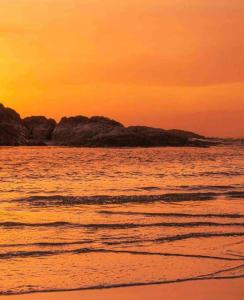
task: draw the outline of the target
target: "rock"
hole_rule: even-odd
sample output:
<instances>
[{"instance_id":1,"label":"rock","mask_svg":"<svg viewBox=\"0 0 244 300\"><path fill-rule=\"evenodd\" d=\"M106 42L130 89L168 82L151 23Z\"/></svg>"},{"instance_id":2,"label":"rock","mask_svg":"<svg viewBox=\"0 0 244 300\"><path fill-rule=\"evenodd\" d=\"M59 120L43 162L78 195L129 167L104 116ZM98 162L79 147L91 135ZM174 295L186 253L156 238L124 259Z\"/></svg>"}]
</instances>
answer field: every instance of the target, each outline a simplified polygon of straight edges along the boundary
<instances>
[{"instance_id":1,"label":"rock","mask_svg":"<svg viewBox=\"0 0 244 300\"><path fill-rule=\"evenodd\" d=\"M66 117L62 118L60 122L56 127L52 135L52 142L56 145L86 146L96 146L96 139L103 135L107 134L116 128L123 128L123 125L113 120L103 117L93 117L89 118L82 116L78 116L76 117L72 117L68 118Z\"/></svg>"},{"instance_id":2,"label":"rock","mask_svg":"<svg viewBox=\"0 0 244 300\"><path fill-rule=\"evenodd\" d=\"M57 125L54 119L48 119L43 116L36 116L28 117L22 120L19 115L15 111L0 104L0 145L8 145L12 146L19 145L30 145L41 146L45 145L64 146L99 147L138 147L183 146L193 146L202 147L214 144L202 136L194 133L175 129L167 130L143 126L132 126L126 127L114 120L100 116L95 116L90 118L83 116L63 117Z\"/></svg>"},{"instance_id":3,"label":"rock","mask_svg":"<svg viewBox=\"0 0 244 300\"><path fill-rule=\"evenodd\" d=\"M190 140L187 136L187 132L181 135L177 132L172 133L169 131L157 128L153 128L144 126L135 126L125 127L116 121L103 117L93 117L89 118L82 116L76 116L78 117L63 118L53 131L52 140L53 145L72 146L106 147L145 147L168 146L204 146L202 142Z\"/></svg>"},{"instance_id":4,"label":"rock","mask_svg":"<svg viewBox=\"0 0 244 300\"><path fill-rule=\"evenodd\" d=\"M19 114L17 113L12 109L6 107L1 104L0 105L0 145L3 146L15 146L24 145L27 143L26 134L27 133Z\"/></svg>"},{"instance_id":5,"label":"rock","mask_svg":"<svg viewBox=\"0 0 244 300\"><path fill-rule=\"evenodd\" d=\"M29 145L39 145L37 146L45 145L51 140L52 134L53 131L56 125L56 121L52 119L47 119L46 117L42 116L31 116L33 117L28 117L24 119L23 118L23 123L27 130L27 134L28 142Z\"/></svg>"},{"instance_id":6,"label":"rock","mask_svg":"<svg viewBox=\"0 0 244 300\"><path fill-rule=\"evenodd\" d=\"M161 129L142 126L131 126L126 128L116 128L111 131L101 135L96 136L92 141L93 145L99 146L120 147L148 147L171 146L185 146L189 145L189 140L185 138L172 135L165 130Z\"/></svg>"},{"instance_id":7,"label":"rock","mask_svg":"<svg viewBox=\"0 0 244 300\"><path fill-rule=\"evenodd\" d=\"M191 132L177 129L169 129L171 130L167 130L167 132L178 137L181 137L189 139L204 139L205 137L201 135Z\"/></svg>"}]
</instances>

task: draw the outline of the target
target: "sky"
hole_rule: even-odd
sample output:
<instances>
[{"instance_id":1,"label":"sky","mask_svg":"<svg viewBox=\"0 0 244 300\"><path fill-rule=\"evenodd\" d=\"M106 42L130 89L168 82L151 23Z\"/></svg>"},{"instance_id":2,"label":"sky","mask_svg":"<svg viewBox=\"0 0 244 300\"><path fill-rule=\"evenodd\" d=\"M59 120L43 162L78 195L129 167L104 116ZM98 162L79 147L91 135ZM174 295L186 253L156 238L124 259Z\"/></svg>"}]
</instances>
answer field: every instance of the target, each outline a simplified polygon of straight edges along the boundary
<instances>
[{"instance_id":1,"label":"sky","mask_svg":"<svg viewBox=\"0 0 244 300\"><path fill-rule=\"evenodd\" d=\"M59 120L61 116L82 115L104 115L118 120L127 125L145 125L166 128L177 128L194 131L210 136L223 136L244 137L244 0L236 0L82 0L0 0L0 102L17 110L22 116L33 115L45 115Z\"/></svg>"}]
</instances>

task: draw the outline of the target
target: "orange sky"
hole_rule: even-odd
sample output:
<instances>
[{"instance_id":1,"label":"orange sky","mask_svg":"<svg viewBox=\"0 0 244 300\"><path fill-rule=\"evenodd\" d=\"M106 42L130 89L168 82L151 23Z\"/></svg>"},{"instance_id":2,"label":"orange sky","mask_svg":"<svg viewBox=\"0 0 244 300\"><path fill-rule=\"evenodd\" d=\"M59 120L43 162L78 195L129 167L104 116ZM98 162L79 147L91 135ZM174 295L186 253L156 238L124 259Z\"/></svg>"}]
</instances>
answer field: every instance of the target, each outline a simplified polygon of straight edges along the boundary
<instances>
[{"instance_id":1,"label":"orange sky","mask_svg":"<svg viewBox=\"0 0 244 300\"><path fill-rule=\"evenodd\" d=\"M88 115L101 114L117 119L126 124L142 124L168 128L179 128L196 131L208 135L235 136L244 136L244 0L238 0L106 0L1 0L0 11L0 101L20 112L22 116L37 114L43 114L58 119L63 115L72 115L81 114Z\"/></svg>"}]
</instances>

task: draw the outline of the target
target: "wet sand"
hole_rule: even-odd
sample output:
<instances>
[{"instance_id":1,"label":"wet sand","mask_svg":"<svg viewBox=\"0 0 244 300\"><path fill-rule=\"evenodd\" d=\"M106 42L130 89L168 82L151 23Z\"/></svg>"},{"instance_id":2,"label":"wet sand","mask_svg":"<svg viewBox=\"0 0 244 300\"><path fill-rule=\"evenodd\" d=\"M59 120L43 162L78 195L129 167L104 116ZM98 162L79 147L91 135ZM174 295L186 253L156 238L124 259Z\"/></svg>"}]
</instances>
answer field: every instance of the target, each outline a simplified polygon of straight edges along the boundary
<instances>
[{"instance_id":1,"label":"wet sand","mask_svg":"<svg viewBox=\"0 0 244 300\"><path fill-rule=\"evenodd\" d=\"M72 300L147 300L151 299L155 300L159 300L163 299L168 300L218 300L218 299L225 300L244 300L244 279L233 279L231 280L210 280L178 283L139 287L117 288L94 290L67 292L42 293L13 296L0 296L0 300L63 300L67 299Z\"/></svg>"}]
</instances>

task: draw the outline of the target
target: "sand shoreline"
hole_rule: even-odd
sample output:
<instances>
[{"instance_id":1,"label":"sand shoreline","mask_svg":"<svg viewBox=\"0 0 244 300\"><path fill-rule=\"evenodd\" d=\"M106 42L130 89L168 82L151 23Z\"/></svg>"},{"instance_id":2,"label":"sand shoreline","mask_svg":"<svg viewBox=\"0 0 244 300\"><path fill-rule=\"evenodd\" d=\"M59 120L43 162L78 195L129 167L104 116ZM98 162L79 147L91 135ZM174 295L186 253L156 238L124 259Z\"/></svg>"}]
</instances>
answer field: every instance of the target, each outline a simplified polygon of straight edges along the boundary
<instances>
[{"instance_id":1,"label":"sand shoreline","mask_svg":"<svg viewBox=\"0 0 244 300\"><path fill-rule=\"evenodd\" d=\"M77 300L138 300L149 300L147 299L159 300L163 299L170 300L185 300L183 299L192 300L215 300L219 299L224 300L244 300L244 278L233 279L190 281L184 282L142 286L126 287L122 287L106 289L76 291L60 292L38 293L19 295L0 296L0 300L58 300L62 299Z\"/></svg>"}]
</instances>

